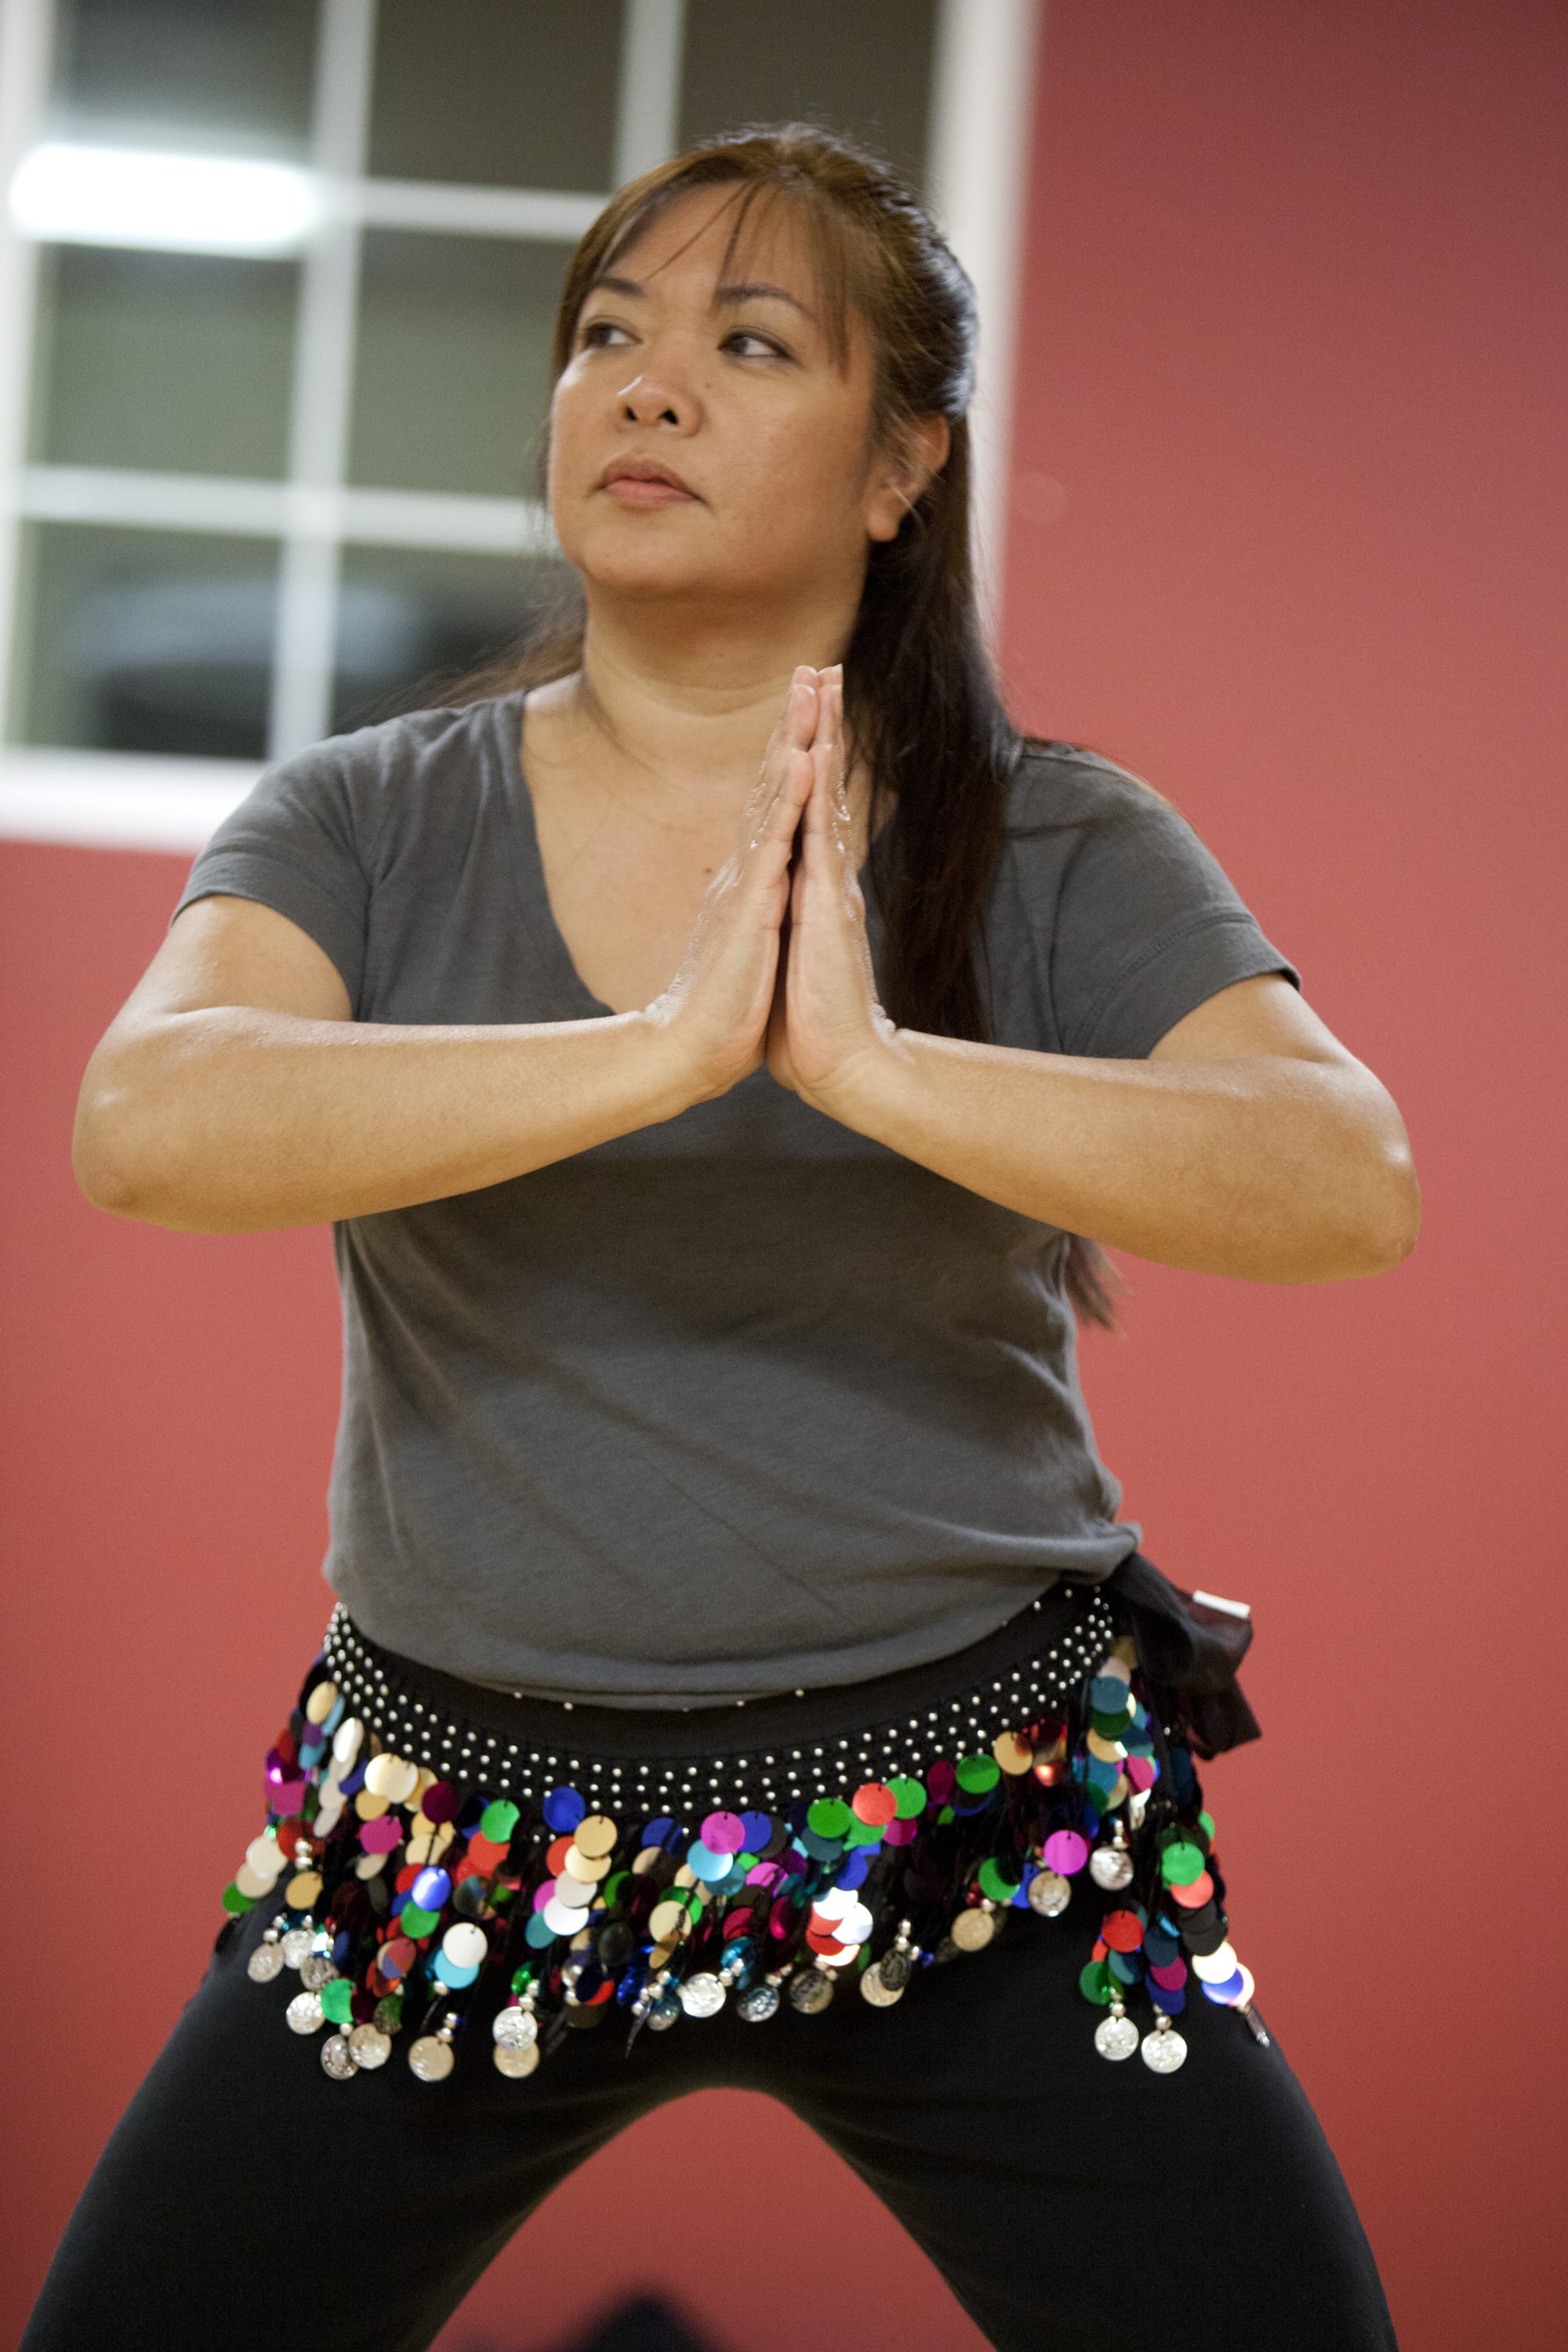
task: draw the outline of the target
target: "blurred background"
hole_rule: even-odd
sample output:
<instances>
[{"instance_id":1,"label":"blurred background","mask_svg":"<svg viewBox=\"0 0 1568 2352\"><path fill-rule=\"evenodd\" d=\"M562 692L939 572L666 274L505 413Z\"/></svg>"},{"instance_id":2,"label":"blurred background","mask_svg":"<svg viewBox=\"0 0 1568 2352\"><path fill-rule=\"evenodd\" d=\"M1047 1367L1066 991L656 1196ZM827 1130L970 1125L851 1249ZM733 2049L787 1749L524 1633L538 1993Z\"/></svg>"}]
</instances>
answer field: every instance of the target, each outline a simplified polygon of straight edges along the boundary
<instances>
[{"instance_id":1,"label":"blurred background","mask_svg":"<svg viewBox=\"0 0 1568 2352\"><path fill-rule=\"evenodd\" d=\"M551 309L571 247L616 184L695 137L750 119L816 114L892 154L935 203L983 298L979 549L1002 666L1019 717L1131 764L1184 809L1303 977L1309 1002L1390 1087L1410 1124L1426 1213L1415 1255L1376 1282L1265 1288L1129 1262L1124 1335L1084 1338L1086 1390L1146 1551L1180 1582L1250 1600L1258 1635L1245 1679L1266 1737L1205 1775L1259 2004L1321 2115L1369 2228L1406 2352L1561 2342L1563 2074L1550 1994L1563 1933L1551 1709L1565 1580L1552 1467L1562 1448L1563 856L1564 308L1562 299L1568 19L1557 0L0 0L0 1019L9 1098L0 1178L8 1687L1 1713L13 1935L36 1961L9 2015L11 2244L0 2328L13 2341L92 2158L198 1974L258 1801L259 1759L323 1623L324 1489L338 1392L338 1319L324 1230L209 1240L119 1223L87 1208L69 1181L69 1118L86 1055L157 944L191 854L268 761L378 713L514 635L552 574L536 474ZM795 2352L827 2327L868 2352L975 2352L980 2336L870 2193L778 2105L711 2093L652 2116L589 2163L523 2229L442 2336L443 2352Z\"/></svg>"}]
</instances>

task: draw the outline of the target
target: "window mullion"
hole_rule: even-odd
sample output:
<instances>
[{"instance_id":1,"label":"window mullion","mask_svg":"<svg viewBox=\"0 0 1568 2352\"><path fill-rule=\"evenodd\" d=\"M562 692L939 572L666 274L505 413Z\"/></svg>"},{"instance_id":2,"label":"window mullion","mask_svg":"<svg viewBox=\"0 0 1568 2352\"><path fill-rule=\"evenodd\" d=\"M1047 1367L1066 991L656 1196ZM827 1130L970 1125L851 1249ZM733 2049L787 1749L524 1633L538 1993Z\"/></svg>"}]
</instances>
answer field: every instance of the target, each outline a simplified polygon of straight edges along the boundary
<instances>
[{"instance_id":1,"label":"window mullion","mask_svg":"<svg viewBox=\"0 0 1568 2352\"><path fill-rule=\"evenodd\" d=\"M321 0L313 118L313 160L322 194L322 219L303 257L292 390L289 465L289 525L283 541L268 740L269 758L284 758L330 731L341 550L338 512L347 464L361 244L357 195L368 139L374 37L374 0Z\"/></svg>"},{"instance_id":2,"label":"window mullion","mask_svg":"<svg viewBox=\"0 0 1568 2352\"><path fill-rule=\"evenodd\" d=\"M5 200L16 169L37 140L47 103L54 37L53 0L0 0L0 743L9 739L8 688L15 645L21 520L20 485L26 456L30 383L38 270L37 244L15 229Z\"/></svg>"},{"instance_id":3,"label":"window mullion","mask_svg":"<svg viewBox=\"0 0 1568 2352\"><path fill-rule=\"evenodd\" d=\"M684 26L684 0L626 0L620 66L614 176L617 187L674 154L678 142Z\"/></svg>"},{"instance_id":4,"label":"window mullion","mask_svg":"<svg viewBox=\"0 0 1568 2352\"><path fill-rule=\"evenodd\" d=\"M973 543L982 608L994 636L1000 603L1014 366L1037 47L1045 0L942 0L934 59L928 179L934 207L954 250L974 281L980 318L979 378L971 415L973 495Z\"/></svg>"}]
</instances>

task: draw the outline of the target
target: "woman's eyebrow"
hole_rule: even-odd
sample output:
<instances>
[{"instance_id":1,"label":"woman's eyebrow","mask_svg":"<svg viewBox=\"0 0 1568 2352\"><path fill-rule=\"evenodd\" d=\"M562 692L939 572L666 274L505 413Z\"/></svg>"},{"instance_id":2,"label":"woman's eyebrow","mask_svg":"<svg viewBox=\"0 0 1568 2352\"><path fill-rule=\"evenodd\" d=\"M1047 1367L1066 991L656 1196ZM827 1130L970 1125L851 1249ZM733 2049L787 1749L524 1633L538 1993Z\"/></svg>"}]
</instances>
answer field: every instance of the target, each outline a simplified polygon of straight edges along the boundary
<instances>
[{"instance_id":1,"label":"woman's eyebrow","mask_svg":"<svg viewBox=\"0 0 1568 2352\"><path fill-rule=\"evenodd\" d=\"M723 282L715 287L712 301L713 308L733 308L756 299L773 299L789 305L816 325L816 314L795 296L782 287L763 281ZM595 278L587 293L601 292L637 299L647 299L647 288L644 283L613 273Z\"/></svg>"}]
</instances>

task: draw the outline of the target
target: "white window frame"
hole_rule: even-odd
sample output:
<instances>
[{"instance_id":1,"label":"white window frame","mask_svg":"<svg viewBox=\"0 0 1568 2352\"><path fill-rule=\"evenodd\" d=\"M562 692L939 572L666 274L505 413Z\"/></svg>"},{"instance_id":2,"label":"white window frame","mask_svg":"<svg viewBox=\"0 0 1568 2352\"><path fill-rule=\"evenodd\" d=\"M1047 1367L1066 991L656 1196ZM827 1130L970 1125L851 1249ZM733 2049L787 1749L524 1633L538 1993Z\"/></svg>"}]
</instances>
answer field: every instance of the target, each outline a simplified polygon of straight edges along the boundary
<instances>
[{"instance_id":1,"label":"white window frame","mask_svg":"<svg viewBox=\"0 0 1568 2352\"><path fill-rule=\"evenodd\" d=\"M345 481L362 236L366 226L574 243L607 200L602 195L371 179L364 174L377 0L322 0L310 145L321 223L302 251L286 475L275 480L25 463L37 249L0 206L0 712L5 711L14 648L19 534L26 520L66 520L278 538L281 549L268 762L288 756L329 733L339 572L345 542L526 556L553 545L546 511L534 500L366 488ZM981 376L974 407L976 562L988 623L994 625L1001 572L1014 343L1041 0L940 0L927 173L934 208L977 287L982 319ZM0 836L194 851L262 772L261 763L37 748L0 745ZM626 0L615 155L616 185L675 152L685 0ZM0 0L0 196L42 131L49 87L55 0Z\"/></svg>"}]
</instances>

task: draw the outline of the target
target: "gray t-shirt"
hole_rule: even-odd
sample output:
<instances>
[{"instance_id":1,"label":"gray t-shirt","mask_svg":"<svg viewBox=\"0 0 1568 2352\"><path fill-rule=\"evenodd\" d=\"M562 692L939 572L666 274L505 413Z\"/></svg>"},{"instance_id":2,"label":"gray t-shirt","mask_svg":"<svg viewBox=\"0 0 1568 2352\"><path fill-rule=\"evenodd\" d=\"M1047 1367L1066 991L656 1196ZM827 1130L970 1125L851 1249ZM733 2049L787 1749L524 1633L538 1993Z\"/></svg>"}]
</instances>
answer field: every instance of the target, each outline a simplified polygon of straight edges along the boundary
<instances>
[{"instance_id":1,"label":"gray t-shirt","mask_svg":"<svg viewBox=\"0 0 1568 2352\"><path fill-rule=\"evenodd\" d=\"M331 1486L326 1580L373 1640L458 1675L550 1697L676 1707L856 1680L933 1660L989 1633L1065 1571L1101 1579L1142 1540L1099 1454L1079 1381L1061 1231L985 1200L806 1106L761 1067L722 1097L505 1183L335 1225L346 1344L342 1408ZM607 1014L579 978L551 913L520 751L521 692L400 718L329 740L272 767L197 858L180 906L216 892L264 902L302 928L341 971L357 1019L381 1024L539 1023ZM1057 745L1027 755L1015 783L984 931L996 1043L1050 1054L1139 1058L1198 1003L1245 976L1297 970L1269 943L1207 847L1166 801L1095 755ZM882 919L865 870L872 959L882 971Z\"/></svg>"}]
</instances>

